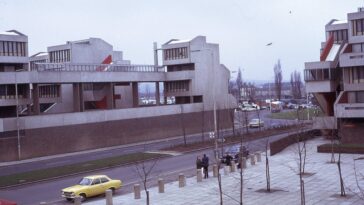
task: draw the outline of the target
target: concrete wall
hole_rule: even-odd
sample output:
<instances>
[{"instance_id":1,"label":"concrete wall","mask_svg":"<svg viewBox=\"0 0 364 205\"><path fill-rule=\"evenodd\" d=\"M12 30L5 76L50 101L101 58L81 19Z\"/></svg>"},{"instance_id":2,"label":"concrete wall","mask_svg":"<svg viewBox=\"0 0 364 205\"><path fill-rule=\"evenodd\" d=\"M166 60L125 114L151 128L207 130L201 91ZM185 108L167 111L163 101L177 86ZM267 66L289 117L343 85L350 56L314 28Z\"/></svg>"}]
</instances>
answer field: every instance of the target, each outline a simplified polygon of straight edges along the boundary
<instances>
[{"instance_id":1,"label":"concrete wall","mask_svg":"<svg viewBox=\"0 0 364 205\"><path fill-rule=\"evenodd\" d=\"M95 123L91 123L63 126L32 129L25 129L24 135L20 139L22 159L79 151L104 147L112 146L158 139L164 139L170 137L183 135L183 126L185 126L185 130L187 134L197 133L201 133L202 129L206 132L213 130L213 111L207 111L205 112L196 112L181 114L168 115L152 117L118 120ZM12 136L0 137L0 162L17 160L17 139L14 131ZM231 118L227 110L218 111L218 123L220 128L232 128Z\"/></svg>"}]
</instances>

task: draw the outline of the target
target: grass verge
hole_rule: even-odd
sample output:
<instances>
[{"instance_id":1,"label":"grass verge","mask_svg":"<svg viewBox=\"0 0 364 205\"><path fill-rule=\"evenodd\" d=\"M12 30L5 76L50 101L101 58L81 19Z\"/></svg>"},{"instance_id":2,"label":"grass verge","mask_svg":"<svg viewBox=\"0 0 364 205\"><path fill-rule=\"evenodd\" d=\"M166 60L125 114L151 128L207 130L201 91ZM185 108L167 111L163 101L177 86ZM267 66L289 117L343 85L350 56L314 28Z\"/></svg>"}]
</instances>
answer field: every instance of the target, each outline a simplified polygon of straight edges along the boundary
<instances>
[{"instance_id":1,"label":"grass verge","mask_svg":"<svg viewBox=\"0 0 364 205\"><path fill-rule=\"evenodd\" d=\"M298 118L297 117L302 120L307 120L308 112L309 114L309 119L312 120L312 117L315 116L323 116L323 114L321 110L315 109L311 109L303 109L296 111L298 110L283 111L285 112L272 113L268 115L269 118L278 119L294 120Z\"/></svg>"},{"instance_id":2,"label":"grass verge","mask_svg":"<svg viewBox=\"0 0 364 205\"><path fill-rule=\"evenodd\" d=\"M0 188L3 187L22 184L32 182L48 179L80 173L117 166L132 163L134 162L147 160L169 156L164 154L150 153L135 153L96 160L87 161L85 162L68 165L50 168L20 173L9 175L4 176L0 176Z\"/></svg>"}]
</instances>

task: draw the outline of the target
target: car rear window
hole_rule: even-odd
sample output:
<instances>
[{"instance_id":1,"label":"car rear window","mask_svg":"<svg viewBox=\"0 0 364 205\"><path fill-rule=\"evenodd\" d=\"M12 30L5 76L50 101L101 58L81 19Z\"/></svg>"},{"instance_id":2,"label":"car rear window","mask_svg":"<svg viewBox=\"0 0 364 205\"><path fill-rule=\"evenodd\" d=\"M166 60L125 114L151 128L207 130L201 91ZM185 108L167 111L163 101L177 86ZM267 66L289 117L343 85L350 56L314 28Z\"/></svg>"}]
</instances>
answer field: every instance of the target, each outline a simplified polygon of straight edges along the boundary
<instances>
[{"instance_id":1,"label":"car rear window","mask_svg":"<svg viewBox=\"0 0 364 205\"><path fill-rule=\"evenodd\" d=\"M101 183L104 183L110 181L106 178L105 177L101 178Z\"/></svg>"}]
</instances>

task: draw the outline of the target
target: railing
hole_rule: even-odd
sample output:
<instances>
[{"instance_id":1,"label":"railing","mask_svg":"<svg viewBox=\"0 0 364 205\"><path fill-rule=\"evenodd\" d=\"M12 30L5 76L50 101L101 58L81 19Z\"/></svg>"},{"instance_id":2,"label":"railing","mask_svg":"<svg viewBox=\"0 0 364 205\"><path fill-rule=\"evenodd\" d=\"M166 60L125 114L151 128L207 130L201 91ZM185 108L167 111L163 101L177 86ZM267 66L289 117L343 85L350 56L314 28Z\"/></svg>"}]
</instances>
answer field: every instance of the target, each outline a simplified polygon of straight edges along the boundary
<instances>
[{"instance_id":1,"label":"railing","mask_svg":"<svg viewBox=\"0 0 364 205\"><path fill-rule=\"evenodd\" d=\"M39 72L43 72L47 71L54 72L62 71L71 72L165 72L165 67L163 66L145 65L127 65L93 64L80 64L58 63L35 63L35 70Z\"/></svg>"}]
</instances>

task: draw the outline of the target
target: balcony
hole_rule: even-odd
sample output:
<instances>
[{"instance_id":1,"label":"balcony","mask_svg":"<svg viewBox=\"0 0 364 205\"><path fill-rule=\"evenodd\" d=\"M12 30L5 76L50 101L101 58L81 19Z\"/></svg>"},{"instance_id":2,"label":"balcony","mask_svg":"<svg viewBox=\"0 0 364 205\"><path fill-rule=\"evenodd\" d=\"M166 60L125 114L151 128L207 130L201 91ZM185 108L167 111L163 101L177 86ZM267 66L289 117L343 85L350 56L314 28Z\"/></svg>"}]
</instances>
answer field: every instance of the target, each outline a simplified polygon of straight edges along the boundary
<instances>
[{"instance_id":1,"label":"balcony","mask_svg":"<svg viewBox=\"0 0 364 205\"><path fill-rule=\"evenodd\" d=\"M361 53L345 53L341 54L339 59L341 68L342 67L346 67L363 66L364 64L364 52L359 52Z\"/></svg>"},{"instance_id":2,"label":"balcony","mask_svg":"<svg viewBox=\"0 0 364 205\"><path fill-rule=\"evenodd\" d=\"M335 103L334 107L335 117L340 118L363 118L364 116L364 103L360 103L350 102L348 96L348 92L341 92Z\"/></svg>"},{"instance_id":3,"label":"balcony","mask_svg":"<svg viewBox=\"0 0 364 205\"><path fill-rule=\"evenodd\" d=\"M306 91L310 93L325 92L335 92L339 82L341 74L340 70L338 69L329 68L307 69L307 65L306 68L304 72L304 79L306 83ZM324 62L327 63L329 62Z\"/></svg>"}]
</instances>

